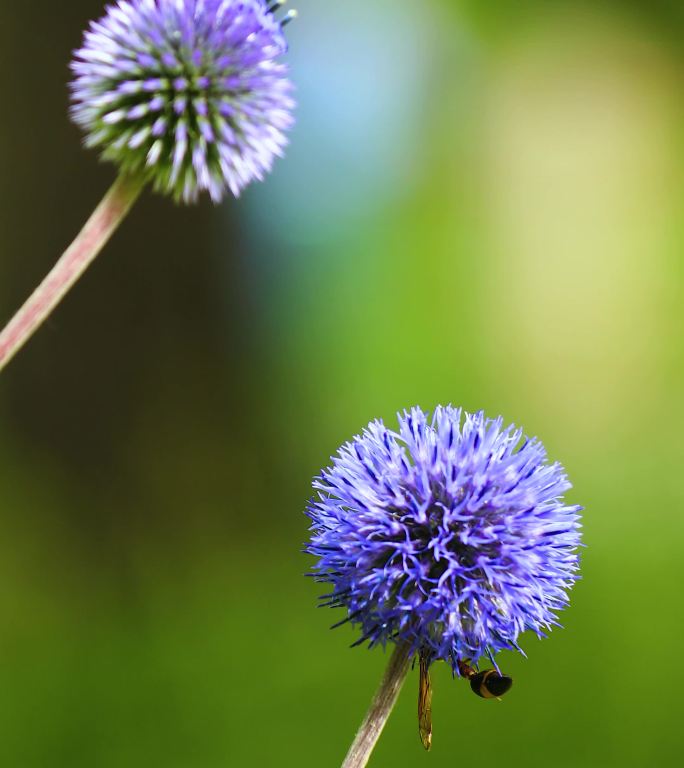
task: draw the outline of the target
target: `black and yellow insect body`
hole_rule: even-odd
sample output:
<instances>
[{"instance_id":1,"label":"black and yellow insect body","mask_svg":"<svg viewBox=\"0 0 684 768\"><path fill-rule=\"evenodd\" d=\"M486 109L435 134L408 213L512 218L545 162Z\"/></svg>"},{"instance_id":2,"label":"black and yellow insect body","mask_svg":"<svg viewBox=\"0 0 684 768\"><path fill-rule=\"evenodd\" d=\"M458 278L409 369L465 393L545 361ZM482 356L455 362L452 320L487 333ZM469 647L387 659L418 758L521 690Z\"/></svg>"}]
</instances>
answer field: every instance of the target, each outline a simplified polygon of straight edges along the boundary
<instances>
[{"instance_id":1,"label":"black and yellow insect body","mask_svg":"<svg viewBox=\"0 0 684 768\"><path fill-rule=\"evenodd\" d=\"M479 672L464 662L460 661L458 663L459 674L468 679L470 683L471 689L475 694L483 698L492 699L492 698L499 699L511 688L513 681L510 676L500 674L496 669L488 669Z\"/></svg>"},{"instance_id":2,"label":"black and yellow insect body","mask_svg":"<svg viewBox=\"0 0 684 768\"><path fill-rule=\"evenodd\" d=\"M489 669L475 674L470 677L470 686L472 691L482 698L499 698L505 694L512 686L512 678L508 676L499 674L495 669Z\"/></svg>"}]
</instances>

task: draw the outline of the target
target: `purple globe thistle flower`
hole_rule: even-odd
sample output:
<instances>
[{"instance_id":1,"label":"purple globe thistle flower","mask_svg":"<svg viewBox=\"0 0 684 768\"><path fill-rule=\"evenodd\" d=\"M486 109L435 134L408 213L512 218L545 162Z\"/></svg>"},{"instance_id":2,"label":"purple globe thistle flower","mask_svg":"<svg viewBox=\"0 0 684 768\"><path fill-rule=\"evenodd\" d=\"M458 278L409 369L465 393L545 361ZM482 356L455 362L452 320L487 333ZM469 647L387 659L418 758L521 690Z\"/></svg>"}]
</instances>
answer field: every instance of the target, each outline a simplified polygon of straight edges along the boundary
<instances>
[{"instance_id":1,"label":"purple globe thistle flower","mask_svg":"<svg viewBox=\"0 0 684 768\"><path fill-rule=\"evenodd\" d=\"M108 7L102 20L92 23L72 63L72 119L86 131L86 145L102 149L102 158L115 162L123 171L150 179L155 189L192 202L205 189L214 201L219 201L228 187L236 196L252 179L262 179L286 144L285 132L293 125L291 87L285 65L276 60L287 50L281 26L293 16L292 12L279 21L274 13L282 3L263 0L122 0Z\"/></svg>"},{"instance_id":2,"label":"purple globe thistle flower","mask_svg":"<svg viewBox=\"0 0 684 768\"><path fill-rule=\"evenodd\" d=\"M319 493L306 510L313 522L311 540L305 550L319 558L313 572L318 580L332 584L332 592L324 597L324 604L347 609L347 620L361 627L360 643L404 642L428 660L442 659L450 663L455 673L461 673L466 659L474 663L503 649L519 649L518 636L528 628L540 636L556 622L556 612L568 603L568 591L578 577L579 506L566 504L561 496L571 487L559 463L549 463L540 441L523 437L523 432L498 420L440 405L430 419L418 407L399 416L399 432L391 431L380 421L371 422L362 435L345 444L313 484Z\"/></svg>"}]
</instances>

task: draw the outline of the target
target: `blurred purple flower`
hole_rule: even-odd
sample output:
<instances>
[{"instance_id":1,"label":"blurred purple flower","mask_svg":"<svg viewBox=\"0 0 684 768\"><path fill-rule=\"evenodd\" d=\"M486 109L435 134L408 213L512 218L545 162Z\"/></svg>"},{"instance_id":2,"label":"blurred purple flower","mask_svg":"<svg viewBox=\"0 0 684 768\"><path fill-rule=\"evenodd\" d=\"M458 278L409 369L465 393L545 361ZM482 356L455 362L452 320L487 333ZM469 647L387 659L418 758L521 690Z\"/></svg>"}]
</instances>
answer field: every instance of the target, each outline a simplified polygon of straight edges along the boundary
<instances>
[{"instance_id":1,"label":"blurred purple flower","mask_svg":"<svg viewBox=\"0 0 684 768\"><path fill-rule=\"evenodd\" d=\"M189 202L196 200L200 192L206 190L214 201L219 201L228 187L236 196L252 179L262 179L286 144L285 132L293 125L291 87L285 64L276 61L287 49L282 24L274 14L281 3L262 0L123 0L108 7L102 20L92 23L72 63L72 119L87 132L86 145L102 149L102 157L119 165L122 171L147 176L158 190Z\"/></svg>"},{"instance_id":2,"label":"blurred purple flower","mask_svg":"<svg viewBox=\"0 0 684 768\"><path fill-rule=\"evenodd\" d=\"M346 608L347 620L361 626L361 642L372 645L402 640L431 659L446 659L457 673L459 660L473 662L507 648L519 649L518 635L529 628L539 635L556 622L556 612L568 603L567 591L578 577L579 506L565 504L561 495L571 487L559 463L549 464L541 442L524 438L522 431L480 414L469 414L449 406L436 408L431 420L418 407L399 416L399 433L388 430L381 421L372 422L361 436L344 445L313 485L319 492L306 511L313 522L311 540L305 550L319 559L314 569L317 580L332 583L332 592L324 597L324 605Z\"/></svg>"}]
</instances>

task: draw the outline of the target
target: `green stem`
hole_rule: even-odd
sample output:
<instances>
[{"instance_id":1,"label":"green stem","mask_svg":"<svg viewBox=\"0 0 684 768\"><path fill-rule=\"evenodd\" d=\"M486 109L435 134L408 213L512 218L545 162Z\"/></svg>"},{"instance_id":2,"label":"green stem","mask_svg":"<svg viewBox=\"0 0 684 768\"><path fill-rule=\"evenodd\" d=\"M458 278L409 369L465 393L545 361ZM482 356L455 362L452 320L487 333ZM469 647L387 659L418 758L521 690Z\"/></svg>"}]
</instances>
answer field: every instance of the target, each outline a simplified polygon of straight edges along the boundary
<instances>
[{"instance_id":1,"label":"green stem","mask_svg":"<svg viewBox=\"0 0 684 768\"><path fill-rule=\"evenodd\" d=\"M380 685L375 694L370 706L345 759L342 768L363 768L365 767L395 704L409 668L410 648L409 644L398 644L393 652Z\"/></svg>"},{"instance_id":2,"label":"green stem","mask_svg":"<svg viewBox=\"0 0 684 768\"><path fill-rule=\"evenodd\" d=\"M0 335L0 372L57 305L97 255L126 215L142 190L144 183L142 179L121 174L117 179L86 223L76 238L63 254L52 269L2 331Z\"/></svg>"}]
</instances>

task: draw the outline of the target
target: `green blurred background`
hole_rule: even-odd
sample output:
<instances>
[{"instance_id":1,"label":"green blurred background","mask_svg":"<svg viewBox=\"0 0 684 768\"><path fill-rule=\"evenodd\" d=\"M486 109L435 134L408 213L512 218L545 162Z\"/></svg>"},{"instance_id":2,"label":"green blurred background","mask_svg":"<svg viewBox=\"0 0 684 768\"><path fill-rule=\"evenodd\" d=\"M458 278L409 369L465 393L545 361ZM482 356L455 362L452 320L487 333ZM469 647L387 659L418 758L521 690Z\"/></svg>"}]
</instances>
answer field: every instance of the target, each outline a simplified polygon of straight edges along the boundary
<instances>
[{"instance_id":1,"label":"green blurred background","mask_svg":"<svg viewBox=\"0 0 684 768\"><path fill-rule=\"evenodd\" d=\"M316 609L317 586L302 576L310 564L300 552L308 526L302 513L313 476L342 442L378 415L389 419L402 407L451 402L520 423L564 463L575 487L570 498L586 506L583 575L559 630L544 642L523 638L528 660L509 655L501 663L515 678L515 690L501 703L480 701L443 668L434 668L434 751L423 754L415 724L416 672L411 675L372 762L375 766L633 766L678 764L682 755L683 504L683 400L684 7L679 0L592 2L401 0L297 1L301 18L288 29L299 108L290 151L266 183L250 188L239 201L183 209L148 193L87 275L0 380L0 765L12 768L213 768L221 766L338 766L384 668L383 651L349 650L352 631L327 629L340 615ZM103 11L99 0L11 2L0 3L0 309L6 319L57 257L112 180L114 171L80 148L80 135L67 119L67 63L87 21Z\"/></svg>"}]
</instances>

